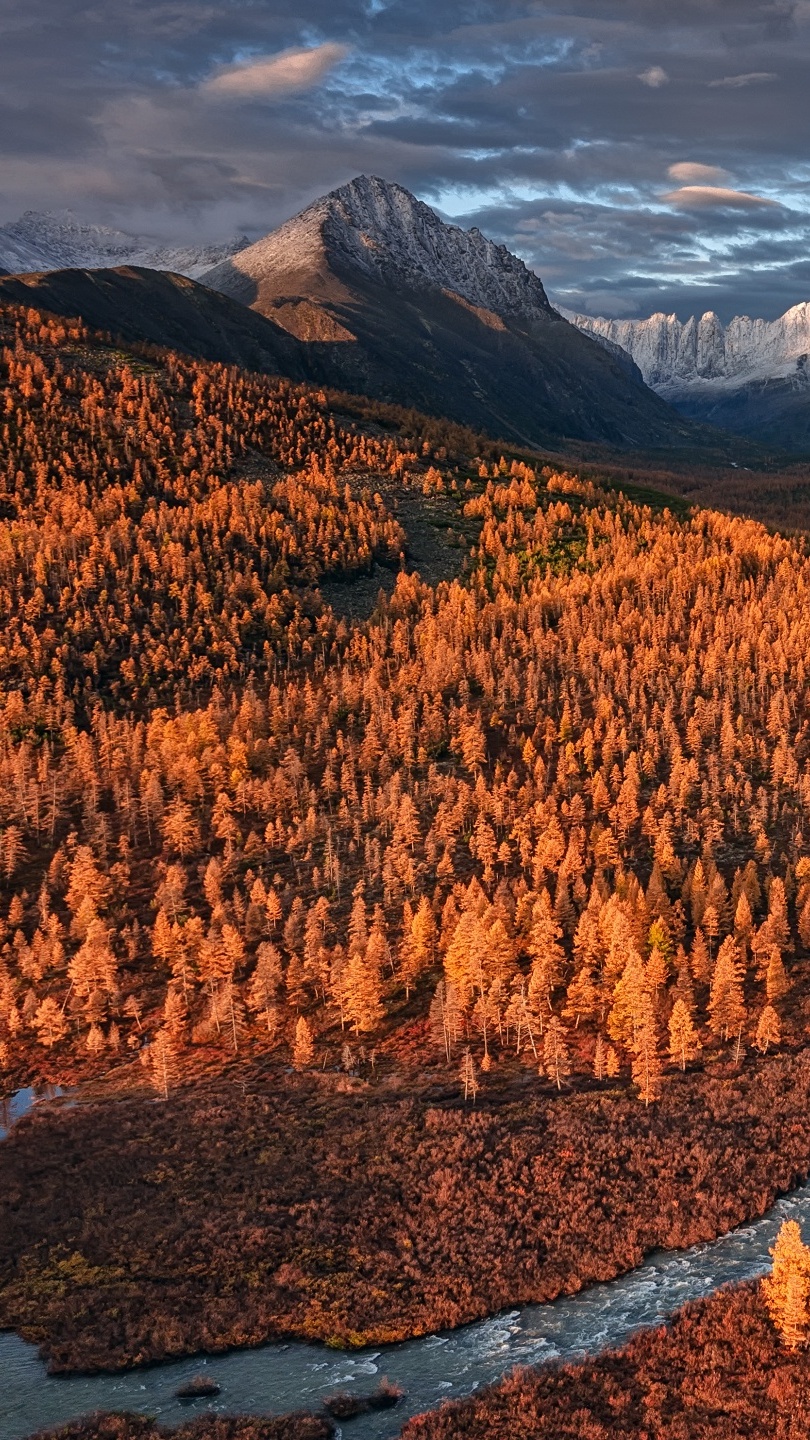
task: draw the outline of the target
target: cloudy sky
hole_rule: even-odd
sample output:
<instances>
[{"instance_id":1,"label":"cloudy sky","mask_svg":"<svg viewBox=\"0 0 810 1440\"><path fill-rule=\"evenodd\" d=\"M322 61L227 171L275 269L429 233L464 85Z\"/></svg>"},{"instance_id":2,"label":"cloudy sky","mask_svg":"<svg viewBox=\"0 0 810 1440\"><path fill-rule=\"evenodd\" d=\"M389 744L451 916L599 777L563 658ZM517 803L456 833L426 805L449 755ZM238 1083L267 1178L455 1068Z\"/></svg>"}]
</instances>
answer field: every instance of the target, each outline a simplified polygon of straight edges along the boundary
<instances>
[{"instance_id":1,"label":"cloudy sky","mask_svg":"<svg viewBox=\"0 0 810 1440\"><path fill-rule=\"evenodd\" d=\"M537 269L557 302L594 313L642 316L656 309L773 316L810 295L810 0L360 0L5 0L0 10L0 223L28 209L71 208L81 217L164 238L221 238L243 231L254 239L323 192L364 171L396 180L458 222L502 239Z\"/></svg>"}]
</instances>

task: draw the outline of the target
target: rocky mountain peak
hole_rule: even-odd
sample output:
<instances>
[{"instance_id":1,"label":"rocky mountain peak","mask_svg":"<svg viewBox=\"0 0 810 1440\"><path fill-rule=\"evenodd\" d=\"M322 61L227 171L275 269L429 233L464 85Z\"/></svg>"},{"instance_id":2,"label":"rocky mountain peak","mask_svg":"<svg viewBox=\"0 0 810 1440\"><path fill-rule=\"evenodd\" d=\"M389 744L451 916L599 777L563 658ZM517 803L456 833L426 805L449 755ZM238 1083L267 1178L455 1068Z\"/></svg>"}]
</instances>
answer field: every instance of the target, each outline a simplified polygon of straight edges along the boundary
<instances>
[{"instance_id":1,"label":"rocky mountain peak","mask_svg":"<svg viewBox=\"0 0 810 1440\"><path fill-rule=\"evenodd\" d=\"M540 279L504 246L485 238L476 227L469 230L442 221L432 209L400 185L363 174L320 199L238 256L232 263L236 270L256 280L271 273L292 273L311 263L318 253L331 266L339 270L348 269L397 288L436 288L453 292L475 306L503 315L547 315L552 312ZM217 283L215 272L205 277L206 283Z\"/></svg>"},{"instance_id":2,"label":"rocky mountain peak","mask_svg":"<svg viewBox=\"0 0 810 1440\"><path fill-rule=\"evenodd\" d=\"M743 388L753 382L796 375L798 365L804 371L804 358L810 351L810 303L802 301L773 322L739 315L724 325L712 310L683 322L674 314L657 313L644 320L618 320L561 312L592 337L620 345L635 361L648 384L670 399L689 387Z\"/></svg>"}]
</instances>

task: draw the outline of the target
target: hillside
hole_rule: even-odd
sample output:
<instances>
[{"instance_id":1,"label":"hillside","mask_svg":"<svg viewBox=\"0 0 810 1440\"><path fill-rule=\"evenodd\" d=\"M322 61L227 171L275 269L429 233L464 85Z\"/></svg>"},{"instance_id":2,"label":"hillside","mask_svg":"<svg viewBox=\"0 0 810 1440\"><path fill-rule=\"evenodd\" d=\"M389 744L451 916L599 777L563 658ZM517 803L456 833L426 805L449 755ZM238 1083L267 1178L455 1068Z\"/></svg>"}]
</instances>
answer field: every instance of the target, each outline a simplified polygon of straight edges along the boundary
<instances>
[{"instance_id":1,"label":"hillside","mask_svg":"<svg viewBox=\"0 0 810 1440\"><path fill-rule=\"evenodd\" d=\"M447 225L403 188L374 178L359 177L203 276L205 283L269 317L318 353L313 375L323 383L436 414L524 444L544 444L566 436L625 446L690 446L700 437L642 385L626 360L589 341L551 307L539 278L514 255L477 232Z\"/></svg>"},{"instance_id":2,"label":"hillside","mask_svg":"<svg viewBox=\"0 0 810 1440\"><path fill-rule=\"evenodd\" d=\"M182 275L129 266L115 268L73 269L0 277L0 302L33 307L66 318L81 316L86 325L125 341L171 348L194 357L299 380L311 378L302 348L282 327Z\"/></svg>"},{"instance_id":3,"label":"hillside","mask_svg":"<svg viewBox=\"0 0 810 1440\"><path fill-rule=\"evenodd\" d=\"M112 1365L285 1333L378 1341L464 1321L520 1299L546 1298L631 1267L646 1249L706 1238L761 1211L810 1167L806 1095L810 870L803 830L810 757L806 703L808 544L708 510L687 513L499 454L457 428L311 389L170 353L114 346L81 325L6 306L0 314L3 416L0 432L0 870L0 1068L6 1090L38 1080L90 1083L98 1103L22 1121L2 1145L7 1183L0 1201L0 1321L44 1342L57 1367ZM376 610L362 623L338 619L320 586L388 577ZM408 572L409 526L434 527L449 564L432 585Z\"/></svg>"}]
</instances>

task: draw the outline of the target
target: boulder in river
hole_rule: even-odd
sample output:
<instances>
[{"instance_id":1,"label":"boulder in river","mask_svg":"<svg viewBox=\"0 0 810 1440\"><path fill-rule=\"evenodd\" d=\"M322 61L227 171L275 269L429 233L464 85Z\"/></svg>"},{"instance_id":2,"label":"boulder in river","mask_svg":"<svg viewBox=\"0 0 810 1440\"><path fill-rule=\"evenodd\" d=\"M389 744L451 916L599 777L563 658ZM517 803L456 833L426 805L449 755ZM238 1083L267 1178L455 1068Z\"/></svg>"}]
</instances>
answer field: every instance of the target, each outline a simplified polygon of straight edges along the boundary
<instances>
[{"instance_id":1,"label":"boulder in river","mask_svg":"<svg viewBox=\"0 0 810 1440\"><path fill-rule=\"evenodd\" d=\"M375 1391L367 1395L359 1395L348 1392L339 1392L325 1399L324 1407L329 1415L338 1420L347 1420L362 1414L392 1408L403 1398L404 1392L399 1386L383 1377Z\"/></svg>"},{"instance_id":2,"label":"boulder in river","mask_svg":"<svg viewBox=\"0 0 810 1440\"><path fill-rule=\"evenodd\" d=\"M221 1388L214 1380L202 1375L197 1375L174 1391L177 1399L184 1400L192 1400L215 1397L221 1393Z\"/></svg>"}]
</instances>

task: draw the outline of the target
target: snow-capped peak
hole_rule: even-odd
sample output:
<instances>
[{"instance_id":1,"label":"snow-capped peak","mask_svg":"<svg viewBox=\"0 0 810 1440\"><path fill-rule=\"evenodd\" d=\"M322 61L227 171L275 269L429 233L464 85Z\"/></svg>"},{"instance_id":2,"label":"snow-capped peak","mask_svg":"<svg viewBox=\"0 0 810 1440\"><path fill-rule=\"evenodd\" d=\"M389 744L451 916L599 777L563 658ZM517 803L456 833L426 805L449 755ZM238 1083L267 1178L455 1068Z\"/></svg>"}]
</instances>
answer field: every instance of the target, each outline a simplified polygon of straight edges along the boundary
<instances>
[{"instance_id":1,"label":"snow-capped peak","mask_svg":"<svg viewBox=\"0 0 810 1440\"><path fill-rule=\"evenodd\" d=\"M48 212L27 211L17 220L0 227L0 268L16 273L73 268L98 268L131 264L153 269L165 269L196 278L213 265L244 248L250 243L243 236L221 245L161 246L146 237L132 235L105 226L83 224L68 210Z\"/></svg>"},{"instance_id":2,"label":"snow-capped peak","mask_svg":"<svg viewBox=\"0 0 810 1440\"><path fill-rule=\"evenodd\" d=\"M363 175L325 196L237 256L230 266L253 280L298 271L324 253L331 260L388 284L421 287L429 286L452 291L470 303L499 314L552 313L540 279L504 246L487 239L476 228L468 230L443 222L433 210L398 184ZM217 275L203 277L216 285Z\"/></svg>"},{"instance_id":3,"label":"snow-capped peak","mask_svg":"<svg viewBox=\"0 0 810 1440\"><path fill-rule=\"evenodd\" d=\"M804 381L805 362L810 349L810 302L801 302L774 321L737 316L725 326L712 310L681 323L675 314L657 313L644 320L614 320L561 311L563 315L588 334L621 346L635 360L648 384L666 397L691 386L736 389L759 379L789 376L801 369Z\"/></svg>"}]
</instances>

